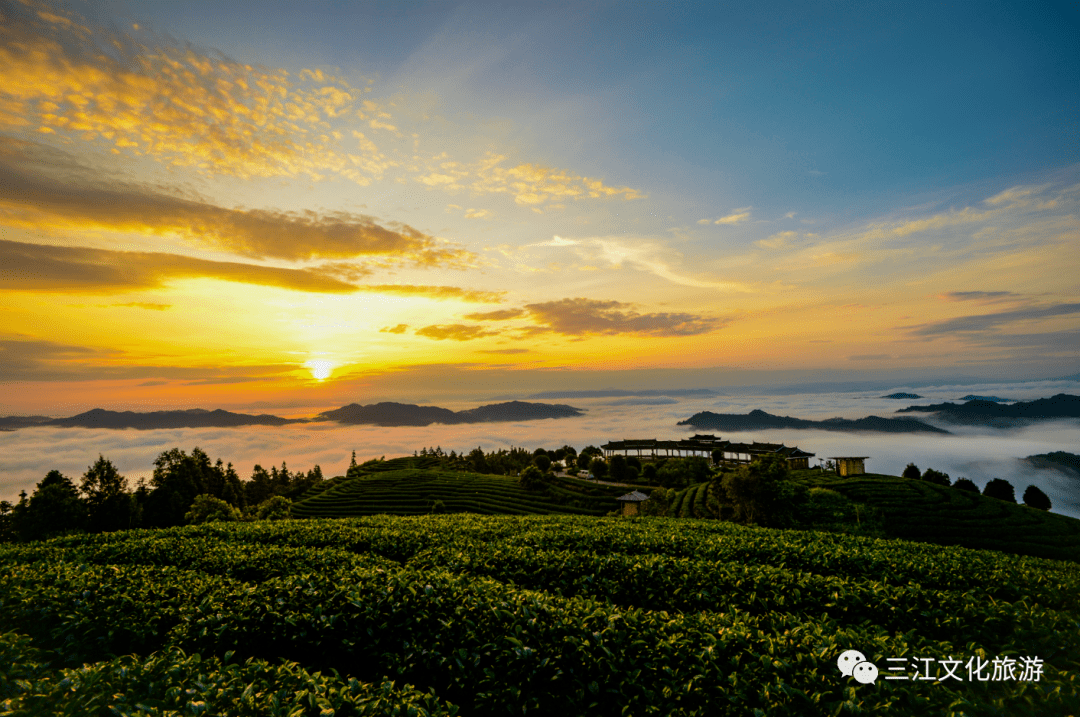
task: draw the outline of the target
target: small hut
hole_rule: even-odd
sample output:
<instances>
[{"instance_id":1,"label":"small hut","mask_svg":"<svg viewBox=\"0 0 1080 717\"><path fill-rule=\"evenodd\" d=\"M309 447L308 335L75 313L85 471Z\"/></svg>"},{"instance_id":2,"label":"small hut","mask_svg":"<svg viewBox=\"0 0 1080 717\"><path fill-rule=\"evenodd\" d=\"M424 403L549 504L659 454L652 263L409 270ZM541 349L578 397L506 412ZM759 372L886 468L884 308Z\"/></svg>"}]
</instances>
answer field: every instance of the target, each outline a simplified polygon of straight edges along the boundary
<instances>
[{"instance_id":1,"label":"small hut","mask_svg":"<svg viewBox=\"0 0 1080 717\"><path fill-rule=\"evenodd\" d=\"M837 475L844 476L861 475L865 473L864 461L870 457L830 457L830 460L835 461L836 471Z\"/></svg>"},{"instance_id":2,"label":"small hut","mask_svg":"<svg viewBox=\"0 0 1080 717\"><path fill-rule=\"evenodd\" d=\"M631 492L615 499L622 504L622 516L632 516L640 514L639 504L648 500L648 495L635 490Z\"/></svg>"}]
</instances>

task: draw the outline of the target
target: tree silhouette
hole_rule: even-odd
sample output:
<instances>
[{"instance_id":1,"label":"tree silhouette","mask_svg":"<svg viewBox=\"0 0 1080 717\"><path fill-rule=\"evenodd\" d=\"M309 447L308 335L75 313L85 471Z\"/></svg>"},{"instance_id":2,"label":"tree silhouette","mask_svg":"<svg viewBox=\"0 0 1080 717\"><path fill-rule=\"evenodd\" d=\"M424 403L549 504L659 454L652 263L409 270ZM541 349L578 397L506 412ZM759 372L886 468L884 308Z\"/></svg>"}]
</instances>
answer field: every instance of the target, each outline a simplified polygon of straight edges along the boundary
<instances>
[{"instance_id":1,"label":"tree silhouette","mask_svg":"<svg viewBox=\"0 0 1080 717\"><path fill-rule=\"evenodd\" d=\"M921 479L928 482L939 485L948 486L951 484L950 478L948 474L929 468L922 474Z\"/></svg>"},{"instance_id":2,"label":"tree silhouette","mask_svg":"<svg viewBox=\"0 0 1080 717\"><path fill-rule=\"evenodd\" d=\"M995 478L987 483L983 490L983 495L1014 503L1016 503L1014 488L1008 481L999 478Z\"/></svg>"},{"instance_id":3,"label":"tree silhouette","mask_svg":"<svg viewBox=\"0 0 1080 717\"><path fill-rule=\"evenodd\" d=\"M85 499L88 517L88 529L92 532L108 532L135 527L136 507L130 492L127 479L122 476L111 462L99 454L98 460L88 468L81 481L80 490Z\"/></svg>"},{"instance_id":4,"label":"tree silhouette","mask_svg":"<svg viewBox=\"0 0 1080 717\"><path fill-rule=\"evenodd\" d=\"M83 530L86 525L86 506L80 498L72 480L54 469L38 484L28 501L20 501L20 505L16 508L16 529L24 540L42 539L62 532Z\"/></svg>"},{"instance_id":5,"label":"tree silhouette","mask_svg":"<svg viewBox=\"0 0 1080 717\"><path fill-rule=\"evenodd\" d=\"M977 485L973 482L965 477L960 477L951 487L961 490L978 494L980 491Z\"/></svg>"},{"instance_id":6,"label":"tree silhouette","mask_svg":"<svg viewBox=\"0 0 1080 717\"><path fill-rule=\"evenodd\" d=\"M913 463L909 463L902 473L902 477L917 480L921 478L921 473L918 467Z\"/></svg>"},{"instance_id":7,"label":"tree silhouette","mask_svg":"<svg viewBox=\"0 0 1080 717\"><path fill-rule=\"evenodd\" d=\"M1051 507L1051 501L1041 489L1034 485L1029 485L1026 489L1023 495L1023 500L1024 504L1030 507L1045 511L1049 511Z\"/></svg>"}]
</instances>

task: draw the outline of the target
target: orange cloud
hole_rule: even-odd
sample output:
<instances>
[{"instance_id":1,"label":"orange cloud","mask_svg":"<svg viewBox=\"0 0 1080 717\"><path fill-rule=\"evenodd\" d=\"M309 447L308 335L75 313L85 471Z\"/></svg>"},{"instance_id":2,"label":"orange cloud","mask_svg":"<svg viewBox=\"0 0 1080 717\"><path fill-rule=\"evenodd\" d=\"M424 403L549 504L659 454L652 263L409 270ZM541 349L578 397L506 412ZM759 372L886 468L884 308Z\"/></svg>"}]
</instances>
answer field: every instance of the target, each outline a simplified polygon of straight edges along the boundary
<instances>
[{"instance_id":1,"label":"orange cloud","mask_svg":"<svg viewBox=\"0 0 1080 717\"><path fill-rule=\"evenodd\" d=\"M432 325L416 330L415 334L429 338L439 340L450 339L460 341L466 341L499 334L499 331L488 331L478 326L471 326L459 324L451 325Z\"/></svg>"},{"instance_id":2,"label":"orange cloud","mask_svg":"<svg viewBox=\"0 0 1080 717\"><path fill-rule=\"evenodd\" d=\"M415 296L443 300L452 299L473 303L498 303L505 295L506 291L485 291L464 289L459 287L442 286L384 284L382 285L359 285L354 288L358 291Z\"/></svg>"},{"instance_id":3,"label":"orange cloud","mask_svg":"<svg viewBox=\"0 0 1080 717\"><path fill-rule=\"evenodd\" d=\"M159 288L173 279L208 278L319 293L353 293L357 287L312 271L261 266L243 263L211 261L167 253L129 252L84 248L49 246L0 240L0 290L18 291L112 293L127 291Z\"/></svg>"},{"instance_id":4,"label":"orange cloud","mask_svg":"<svg viewBox=\"0 0 1080 717\"><path fill-rule=\"evenodd\" d=\"M380 329L379 331L385 333L399 334L403 334L408 328L408 324L399 324L392 327L385 327Z\"/></svg>"},{"instance_id":5,"label":"orange cloud","mask_svg":"<svg viewBox=\"0 0 1080 717\"><path fill-rule=\"evenodd\" d=\"M372 257L400 263L465 266L473 255L455 246L400 223L379 224L371 217L343 212L321 215L309 211L297 213L262 210L227 209L202 201L179 197L145 187L119 183L105 184L88 179L90 172L58 153L43 152L30 143L0 139L0 206L8 209L3 224L38 229L85 229L89 227L160 235L177 233L190 241L250 257L301 260L321 258ZM62 178L51 174L59 163L64 171Z\"/></svg>"},{"instance_id":6,"label":"orange cloud","mask_svg":"<svg viewBox=\"0 0 1080 717\"><path fill-rule=\"evenodd\" d=\"M465 314L463 318L474 320L508 320L518 318L525 314L524 310L520 309L507 309L488 312Z\"/></svg>"},{"instance_id":7,"label":"orange cloud","mask_svg":"<svg viewBox=\"0 0 1080 717\"><path fill-rule=\"evenodd\" d=\"M535 329L579 337L588 334L617 335L624 334L662 337L685 336L705 334L728 323L714 318L684 313L663 313L641 314L628 309L633 305L615 301L601 301L582 298L530 304L525 307L539 326Z\"/></svg>"}]
</instances>

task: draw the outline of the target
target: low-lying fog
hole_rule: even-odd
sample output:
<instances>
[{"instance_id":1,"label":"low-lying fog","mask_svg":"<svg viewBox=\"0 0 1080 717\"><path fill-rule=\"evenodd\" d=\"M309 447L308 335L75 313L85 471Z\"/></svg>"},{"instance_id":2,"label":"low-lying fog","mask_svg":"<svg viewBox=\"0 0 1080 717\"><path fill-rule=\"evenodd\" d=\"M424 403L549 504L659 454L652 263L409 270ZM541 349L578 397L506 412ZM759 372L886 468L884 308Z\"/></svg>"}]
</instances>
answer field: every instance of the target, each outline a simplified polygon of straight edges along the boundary
<instances>
[{"instance_id":1,"label":"low-lying fog","mask_svg":"<svg viewBox=\"0 0 1080 717\"><path fill-rule=\"evenodd\" d=\"M411 454L424 446L440 446L446 451L489 450L514 446L556 448L567 443L579 449L625 438L681 439L698 431L675 425L697 412L744 413L757 408L775 414L817 420L833 417L892 416L898 408L959 399L970 394L1027 400L1080 391L1077 383L1057 381L926 387L899 386L878 391L754 395L744 393L706 398L671 396L543 399L548 403L566 403L586 410L585 417L510 423L415 427L344 426L323 423L268 427L188 429L145 431L32 428L0 433L0 498L14 502L22 489L29 493L51 468L77 479L100 454L110 459L132 481L152 475L154 458L175 446L187 451L197 445L215 459L233 463L244 480L256 463L268 467L286 461L290 469L308 469L318 463L327 477L343 474L355 449L358 460ZM868 471L898 475L909 462L945 471L954 479L968 477L981 487L993 477L1005 478L1013 484L1019 502L1027 485L1036 484L1052 499L1053 511L1080 518L1080 481L1054 470L1038 470L1020 460L1029 455L1059 451L1080 453L1080 420L1065 420L1005 430L937 424L953 432L954 436L783 430L722 434L733 441L769 441L797 445L821 458L840 455L868 455ZM430 403L459 411L492 401ZM924 399L883 399L879 396L900 391L919 394ZM295 415L295 409L279 411L277 415ZM924 414L899 414L926 420Z\"/></svg>"}]
</instances>

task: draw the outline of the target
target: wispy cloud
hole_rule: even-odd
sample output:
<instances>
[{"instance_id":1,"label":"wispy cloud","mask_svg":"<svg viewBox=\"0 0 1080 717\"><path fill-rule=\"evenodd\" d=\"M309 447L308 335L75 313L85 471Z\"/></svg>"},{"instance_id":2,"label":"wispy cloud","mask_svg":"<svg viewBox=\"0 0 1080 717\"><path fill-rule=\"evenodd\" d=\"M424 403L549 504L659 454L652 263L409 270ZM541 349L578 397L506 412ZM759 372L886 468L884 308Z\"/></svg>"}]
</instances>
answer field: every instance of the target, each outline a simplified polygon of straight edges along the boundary
<instances>
[{"instance_id":1,"label":"wispy cloud","mask_svg":"<svg viewBox=\"0 0 1080 717\"><path fill-rule=\"evenodd\" d=\"M404 334L407 330L409 328L407 324L398 324L392 327L385 327L378 330L384 333L400 334Z\"/></svg>"},{"instance_id":2,"label":"wispy cloud","mask_svg":"<svg viewBox=\"0 0 1080 717\"><path fill-rule=\"evenodd\" d=\"M507 292L503 291L488 291L465 289L460 287L448 286L382 284L380 285L358 285L354 287L357 291L410 296L416 296L441 300L455 300L472 303L497 303L501 301Z\"/></svg>"},{"instance_id":3,"label":"wispy cloud","mask_svg":"<svg viewBox=\"0 0 1080 717\"><path fill-rule=\"evenodd\" d=\"M1063 303L1046 306L1033 306L1010 311L956 317L941 321L908 327L912 335L933 337L995 330L1007 325L1063 316L1070 316L1080 314L1080 303Z\"/></svg>"},{"instance_id":4,"label":"wispy cloud","mask_svg":"<svg viewBox=\"0 0 1080 717\"><path fill-rule=\"evenodd\" d=\"M114 251L88 248L49 246L0 240L0 290L103 293L161 288L172 280L192 278L208 278L319 293L353 293L358 287L311 270L270 267L246 263L213 261L166 253Z\"/></svg>"},{"instance_id":5,"label":"wispy cloud","mask_svg":"<svg viewBox=\"0 0 1080 717\"><path fill-rule=\"evenodd\" d=\"M529 304L525 306L532 318L542 330L571 336L596 335L634 335L664 337L687 336L707 333L723 326L727 322L715 318L685 313L639 313L633 310L632 305L616 301L601 301L581 298Z\"/></svg>"},{"instance_id":6,"label":"wispy cloud","mask_svg":"<svg viewBox=\"0 0 1080 717\"><path fill-rule=\"evenodd\" d=\"M507 309L488 312L465 314L463 318L474 320L491 320L498 321L514 319L522 317L525 313L523 309Z\"/></svg>"}]
</instances>

